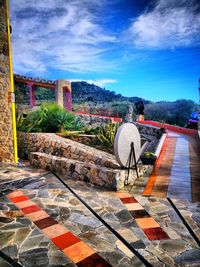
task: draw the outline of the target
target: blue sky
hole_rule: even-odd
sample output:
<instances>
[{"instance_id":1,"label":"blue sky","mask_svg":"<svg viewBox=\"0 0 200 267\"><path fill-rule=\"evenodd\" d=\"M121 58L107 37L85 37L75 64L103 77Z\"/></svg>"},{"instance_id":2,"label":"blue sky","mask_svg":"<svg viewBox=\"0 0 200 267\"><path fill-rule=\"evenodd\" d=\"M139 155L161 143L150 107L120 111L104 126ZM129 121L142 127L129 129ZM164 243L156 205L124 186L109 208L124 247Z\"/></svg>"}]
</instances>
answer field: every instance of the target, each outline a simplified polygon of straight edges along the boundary
<instances>
[{"instance_id":1,"label":"blue sky","mask_svg":"<svg viewBox=\"0 0 200 267\"><path fill-rule=\"evenodd\" d=\"M84 80L98 85L126 96L138 96L152 101L184 99L191 99L198 103L198 80L200 76L200 0L194 0L100 0L10 0L10 10L12 29L13 64L15 73L50 79L67 79L71 81L77 81Z\"/></svg>"}]
</instances>

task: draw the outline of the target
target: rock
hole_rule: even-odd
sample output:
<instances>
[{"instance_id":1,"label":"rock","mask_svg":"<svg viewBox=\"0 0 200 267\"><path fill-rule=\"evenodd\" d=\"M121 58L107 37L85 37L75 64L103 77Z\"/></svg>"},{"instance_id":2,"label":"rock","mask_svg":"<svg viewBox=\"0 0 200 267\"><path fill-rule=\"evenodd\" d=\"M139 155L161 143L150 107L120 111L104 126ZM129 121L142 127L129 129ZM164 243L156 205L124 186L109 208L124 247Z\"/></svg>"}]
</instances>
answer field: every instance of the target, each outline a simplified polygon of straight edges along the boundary
<instances>
[{"instance_id":1,"label":"rock","mask_svg":"<svg viewBox=\"0 0 200 267\"><path fill-rule=\"evenodd\" d=\"M186 241L182 240L163 240L165 241L160 241L160 243L158 247L159 249L171 254L172 255L176 255L180 253L186 249L187 245Z\"/></svg>"},{"instance_id":2,"label":"rock","mask_svg":"<svg viewBox=\"0 0 200 267\"><path fill-rule=\"evenodd\" d=\"M37 228L34 228L31 233L30 236L36 236L41 235L41 231Z\"/></svg>"},{"instance_id":3,"label":"rock","mask_svg":"<svg viewBox=\"0 0 200 267\"><path fill-rule=\"evenodd\" d=\"M145 249L146 247L146 246L142 240L138 240L132 243L131 241L131 245L136 249Z\"/></svg>"},{"instance_id":4,"label":"rock","mask_svg":"<svg viewBox=\"0 0 200 267\"><path fill-rule=\"evenodd\" d=\"M16 260L18 256L18 249L16 244L12 244L14 245L9 245L3 248L1 251L7 255L14 260Z\"/></svg>"},{"instance_id":5,"label":"rock","mask_svg":"<svg viewBox=\"0 0 200 267\"><path fill-rule=\"evenodd\" d=\"M120 229L118 230L119 234L121 234L126 241L130 243L137 241L138 239L134 233L130 230L125 228Z\"/></svg>"},{"instance_id":6,"label":"rock","mask_svg":"<svg viewBox=\"0 0 200 267\"><path fill-rule=\"evenodd\" d=\"M200 229L200 214L196 212L196 214L195 212L192 216L193 219L197 224Z\"/></svg>"},{"instance_id":7,"label":"rock","mask_svg":"<svg viewBox=\"0 0 200 267\"><path fill-rule=\"evenodd\" d=\"M36 248L34 249L28 250L21 253L19 253L19 261L23 266L34 267L48 266L49 262L48 255L48 248Z\"/></svg>"},{"instance_id":8,"label":"rock","mask_svg":"<svg viewBox=\"0 0 200 267\"><path fill-rule=\"evenodd\" d=\"M175 231L169 227L166 227L165 230L168 235L170 238L171 239L180 239L180 235L177 234L176 231Z\"/></svg>"},{"instance_id":9,"label":"rock","mask_svg":"<svg viewBox=\"0 0 200 267\"><path fill-rule=\"evenodd\" d=\"M9 57L8 38L7 29L6 10L6 6L1 0L0 19L0 53L1 57L0 58L0 97L1 101L0 116L1 120L0 121L0 162L14 162L14 148L12 124L12 112L11 107L12 103L11 94L10 73L9 68Z\"/></svg>"},{"instance_id":10,"label":"rock","mask_svg":"<svg viewBox=\"0 0 200 267\"><path fill-rule=\"evenodd\" d=\"M69 266L73 266L75 267L76 265L72 263L71 264L71 265L68 265L68 263L70 264L70 260L59 250L54 248L53 250L51 249L48 251L49 265L47 266L51 267L49 266L55 267L53 266L57 267L66 266L68 267Z\"/></svg>"},{"instance_id":11,"label":"rock","mask_svg":"<svg viewBox=\"0 0 200 267\"><path fill-rule=\"evenodd\" d=\"M25 239L31 231L31 228L27 227L23 227L25 228L21 228L16 231L14 239L14 242L21 244Z\"/></svg>"},{"instance_id":12,"label":"rock","mask_svg":"<svg viewBox=\"0 0 200 267\"><path fill-rule=\"evenodd\" d=\"M4 258L0 258L0 266L3 267L12 267L12 265L11 265L4 260L2 259Z\"/></svg>"},{"instance_id":13,"label":"rock","mask_svg":"<svg viewBox=\"0 0 200 267\"><path fill-rule=\"evenodd\" d=\"M77 223L84 226L88 226L95 229L96 228L100 226L101 226L101 222L97 219L93 217L91 218L75 212L72 212L69 219L74 223Z\"/></svg>"},{"instance_id":14,"label":"rock","mask_svg":"<svg viewBox=\"0 0 200 267\"><path fill-rule=\"evenodd\" d=\"M87 232L80 234L79 237L84 239L85 238L88 240L90 240L96 237L97 235L97 233L93 231L87 231Z\"/></svg>"},{"instance_id":15,"label":"rock","mask_svg":"<svg viewBox=\"0 0 200 267\"><path fill-rule=\"evenodd\" d=\"M163 204L161 204L151 207L149 211L152 215L155 214L163 212L167 212L170 208L167 206Z\"/></svg>"},{"instance_id":16,"label":"rock","mask_svg":"<svg viewBox=\"0 0 200 267\"><path fill-rule=\"evenodd\" d=\"M67 207L60 207L60 219L63 221L68 220L69 216L70 216L70 212L71 212L69 208Z\"/></svg>"},{"instance_id":17,"label":"rock","mask_svg":"<svg viewBox=\"0 0 200 267\"><path fill-rule=\"evenodd\" d=\"M108 222L109 221L113 222L111 221L117 221L117 219L115 215L111 213L108 213L104 215L103 218L104 220Z\"/></svg>"},{"instance_id":18,"label":"rock","mask_svg":"<svg viewBox=\"0 0 200 267\"><path fill-rule=\"evenodd\" d=\"M174 260L169 256L165 254L161 255L159 255L158 259L163 262L164 262L166 266L174 266Z\"/></svg>"},{"instance_id":19,"label":"rock","mask_svg":"<svg viewBox=\"0 0 200 267\"><path fill-rule=\"evenodd\" d=\"M124 253L123 253L119 250L117 250L113 252L105 251L106 252L101 252L102 257L108 261L113 267L118 265L118 264L124 257ZM138 266L136 265L129 265L132 266Z\"/></svg>"},{"instance_id":20,"label":"rock","mask_svg":"<svg viewBox=\"0 0 200 267\"><path fill-rule=\"evenodd\" d=\"M12 239L13 239L15 232L13 231L1 231L0 234L0 249L5 246L7 245L5 244L9 244Z\"/></svg>"},{"instance_id":21,"label":"rock","mask_svg":"<svg viewBox=\"0 0 200 267\"><path fill-rule=\"evenodd\" d=\"M14 219L4 217L0 217L0 223L9 223L13 221Z\"/></svg>"},{"instance_id":22,"label":"rock","mask_svg":"<svg viewBox=\"0 0 200 267\"><path fill-rule=\"evenodd\" d=\"M127 247L128 246L126 246L119 240L118 239L115 243L118 248L119 249L126 255L131 258L133 256L133 252L130 251Z\"/></svg>"},{"instance_id":23,"label":"rock","mask_svg":"<svg viewBox=\"0 0 200 267\"><path fill-rule=\"evenodd\" d=\"M129 210L124 209L120 211L116 213L115 212L116 217L122 222L128 222L129 220L133 220L133 219L129 212L127 211Z\"/></svg>"},{"instance_id":24,"label":"rock","mask_svg":"<svg viewBox=\"0 0 200 267\"><path fill-rule=\"evenodd\" d=\"M80 202L75 198L71 198L69 201L70 204L74 206L80 205Z\"/></svg>"},{"instance_id":25,"label":"rock","mask_svg":"<svg viewBox=\"0 0 200 267\"><path fill-rule=\"evenodd\" d=\"M114 235L110 232L103 232L103 234L101 230L101 234L99 236L100 239L103 239L109 242L114 243L115 243L117 238L114 236L116 235Z\"/></svg>"},{"instance_id":26,"label":"rock","mask_svg":"<svg viewBox=\"0 0 200 267\"><path fill-rule=\"evenodd\" d=\"M22 254L27 251L36 249L37 247L38 249L39 244L43 239L44 236L41 234L42 235L28 237L22 244L21 246L20 253L22 253Z\"/></svg>"},{"instance_id":27,"label":"rock","mask_svg":"<svg viewBox=\"0 0 200 267\"><path fill-rule=\"evenodd\" d=\"M13 222L12 224L7 224L2 227L1 226L1 231L7 230L5 231L10 230L15 230L16 232L16 229L25 227L23 226L25 225L21 225L23 224L17 222Z\"/></svg>"},{"instance_id":28,"label":"rock","mask_svg":"<svg viewBox=\"0 0 200 267\"><path fill-rule=\"evenodd\" d=\"M199 264L195 266L200 266L200 249L196 248L195 249L191 249L184 252L180 255L178 255L175 259L176 264L178 264L182 266L192 266L194 264Z\"/></svg>"},{"instance_id":29,"label":"rock","mask_svg":"<svg viewBox=\"0 0 200 267\"><path fill-rule=\"evenodd\" d=\"M131 266L140 267L144 267L144 265L137 257L133 255L131 258L131 261L128 257L124 257L118 264L117 267L131 267L129 266L133 267Z\"/></svg>"}]
</instances>

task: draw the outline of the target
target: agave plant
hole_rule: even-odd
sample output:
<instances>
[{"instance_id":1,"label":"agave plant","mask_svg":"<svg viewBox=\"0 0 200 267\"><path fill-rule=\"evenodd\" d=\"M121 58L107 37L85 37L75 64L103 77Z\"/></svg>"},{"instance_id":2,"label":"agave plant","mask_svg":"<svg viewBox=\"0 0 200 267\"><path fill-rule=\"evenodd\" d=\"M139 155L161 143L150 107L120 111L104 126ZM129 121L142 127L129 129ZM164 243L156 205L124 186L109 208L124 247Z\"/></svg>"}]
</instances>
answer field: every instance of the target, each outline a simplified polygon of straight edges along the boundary
<instances>
[{"instance_id":1,"label":"agave plant","mask_svg":"<svg viewBox=\"0 0 200 267\"><path fill-rule=\"evenodd\" d=\"M21 130L23 131L32 132L58 132L66 130L75 130L76 126L75 121L76 123L75 117L73 114L68 112L63 108L54 103L43 103L45 104L41 105L39 109L32 112L28 114L28 115L24 120L22 124Z\"/></svg>"},{"instance_id":2,"label":"agave plant","mask_svg":"<svg viewBox=\"0 0 200 267\"><path fill-rule=\"evenodd\" d=\"M100 142L109 147L112 147L113 146L116 133L119 126L119 124L109 123L107 124L102 128L97 136L97 138Z\"/></svg>"},{"instance_id":3,"label":"agave plant","mask_svg":"<svg viewBox=\"0 0 200 267\"><path fill-rule=\"evenodd\" d=\"M16 114L16 122L17 130L20 130L23 126L24 119L22 114Z\"/></svg>"}]
</instances>

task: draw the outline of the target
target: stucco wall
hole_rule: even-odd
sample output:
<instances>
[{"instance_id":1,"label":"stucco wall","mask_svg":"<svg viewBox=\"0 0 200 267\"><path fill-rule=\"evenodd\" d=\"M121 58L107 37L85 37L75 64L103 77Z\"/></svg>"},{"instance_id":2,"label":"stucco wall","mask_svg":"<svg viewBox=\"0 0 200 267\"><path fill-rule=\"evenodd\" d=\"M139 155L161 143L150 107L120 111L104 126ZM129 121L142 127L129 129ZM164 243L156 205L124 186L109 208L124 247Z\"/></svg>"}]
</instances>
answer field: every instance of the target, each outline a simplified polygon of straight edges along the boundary
<instances>
[{"instance_id":1,"label":"stucco wall","mask_svg":"<svg viewBox=\"0 0 200 267\"><path fill-rule=\"evenodd\" d=\"M13 134L12 123L11 100L10 72L9 71L9 56L8 43L6 15L6 0L0 0L0 162L13 162L14 160Z\"/></svg>"}]
</instances>

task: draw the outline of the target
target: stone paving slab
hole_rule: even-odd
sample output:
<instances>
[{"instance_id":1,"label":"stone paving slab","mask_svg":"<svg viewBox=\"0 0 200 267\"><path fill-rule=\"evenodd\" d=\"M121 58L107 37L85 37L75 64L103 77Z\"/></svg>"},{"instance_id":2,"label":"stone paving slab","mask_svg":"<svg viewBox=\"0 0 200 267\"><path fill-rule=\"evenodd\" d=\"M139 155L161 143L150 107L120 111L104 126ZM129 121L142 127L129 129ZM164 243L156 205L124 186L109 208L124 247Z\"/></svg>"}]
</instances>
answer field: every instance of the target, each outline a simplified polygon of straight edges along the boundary
<instances>
[{"instance_id":1,"label":"stone paving slab","mask_svg":"<svg viewBox=\"0 0 200 267\"><path fill-rule=\"evenodd\" d=\"M45 177L43 180L44 186L47 185L46 188L42 187L35 189L34 183L27 185L25 185L23 191L25 195L49 214L52 218L57 220L65 227L78 236L78 237L97 251L105 258L109 260L113 266L117 266L122 262L127 262L126 266L132 266L131 261L138 261L129 251L129 257L118 247L119 243L115 244L117 238L106 228L82 205L66 190L60 182L55 180L55 177L50 177ZM28 234L26 240L19 244L16 244L11 235L10 237L11 232L14 236L14 234L11 230L5 233L8 239L7 241L2 237L1 239L2 243L0 247L1 248L9 247L7 253L9 254L11 244L21 248L15 253L19 256L15 259L19 259L21 263L26 256L29 256L28 252L31 250L34 257L34 252L32 246L34 240L34 246L40 248L41 239L46 237L40 233L37 241ZM21 223L10 224L10 221L7 216L7 212L19 212L19 210L10 203L4 195L1 199L1 203L4 203L2 214L3 221L0 229L0 233L3 234L6 227L13 230L18 231L18 227L22 228ZM48 258L45 258L45 262L36 263L33 259L33 263L29 262L23 262L24 266L49 266ZM18 216L23 216L23 220L30 224L31 229L34 228L33 223L22 215L22 214ZM44 252L47 254L49 246L47 243L45 246L46 251ZM22 210L26 208L26 202L23 206ZM4 226L7 219L8 226ZM21 252L23 256L21 260ZM50 240L47 241L51 244Z\"/></svg>"},{"instance_id":2,"label":"stone paving slab","mask_svg":"<svg viewBox=\"0 0 200 267\"><path fill-rule=\"evenodd\" d=\"M131 230L138 240L133 242L133 246L140 249L138 250L149 259L153 255L158 259L153 263L158 265L158 261L164 262L168 266L174 266L176 263L176 258L184 253L190 249L192 254L193 249L199 251L198 246L192 238L187 230L178 217L169 203L166 199L160 199L153 197L144 197L140 195L133 195L137 200L145 209L160 225L166 232L170 238L169 240L154 241L150 242L144 234L141 228L139 228L134 220L128 220L130 215L127 210L123 209L119 200L115 197L115 193L98 191L93 199L92 194L93 189L88 186L87 190L83 189L84 185L77 184L77 182L74 186L70 180L66 183L71 186L86 201L87 199L87 203L97 211L98 211L98 205L100 209L100 207L105 206L107 196L110 200L106 202L111 206L110 208L114 210L117 208L118 212L114 214L119 216L121 225L120 224L116 224L116 220L105 220L113 226L117 230L124 226L130 230ZM193 206L193 212L191 215L199 210L198 205L197 207ZM191 217L191 220L195 226L199 229L195 221ZM185 203L184 208L186 210L188 209L189 203ZM198 264L195 266L200 266L200 261L198 258ZM186 263L191 265L191 262ZM124 222L124 217L126 219ZM192 203L189 204L193 205Z\"/></svg>"},{"instance_id":3,"label":"stone paving slab","mask_svg":"<svg viewBox=\"0 0 200 267\"><path fill-rule=\"evenodd\" d=\"M35 202L30 200L22 190L16 190L6 196L8 199L16 205L26 218L30 219L43 233L47 237L71 260L79 266L85 266L87 261L87 264L93 265L94 263L98 264L103 267L111 267L111 265L104 259L100 256L90 247L70 231L65 227L46 213L40 206L35 204Z\"/></svg>"},{"instance_id":4,"label":"stone paving slab","mask_svg":"<svg viewBox=\"0 0 200 267\"><path fill-rule=\"evenodd\" d=\"M63 177L68 185L72 188L108 223L117 231L154 266L200 266L199 248L186 229L166 199L161 199L154 197L146 197L136 194L132 194L135 198L145 210L166 232L170 239L150 241L114 192L103 190L93 185ZM143 266L141 262L103 225L57 180L53 174L48 174L38 181L37 177L31 184L20 185L23 192L28 198L39 206L55 220L68 229L82 240L100 255L104 258L109 261L112 266L120 267ZM75 266L35 225L32 221L24 217L17 207L7 199L5 195L0 198L0 249L9 256L14 258L23 262L24 266L46 266L50 267L61 266ZM173 200L190 223L196 233L199 234L199 204L192 203ZM0 176L0 184L5 179ZM36 257L40 260L38 262L34 261Z\"/></svg>"},{"instance_id":5,"label":"stone paving slab","mask_svg":"<svg viewBox=\"0 0 200 267\"><path fill-rule=\"evenodd\" d=\"M58 266L67 266L71 267L76 266L68 259L57 249L55 245L51 243L49 239L45 237L42 233L31 221L24 217L22 213L18 210L14 211L9 208L9 210L1 210L0 215L0 250L7 255L13 259L17 261L23 266ZM2 197L1 202L8 203L6 197Z\"/></svg>"},{"instance_id":6,"label":"stone paving slab","mask_svg":"<svg viewBox=\"0 0 200 267\"><path fill-rule=\"evenodd\" d=\"M28 162L24 162L26 163L20 166L22 167L20 167L16 164L8 164L7 163L6 168L4 164L0 163L0 183L2 184L20 179L20 180L24 178L35 176L39 176L47 172L46 170L39 168L30 167Z\"/></svg>"}]
</instances>

